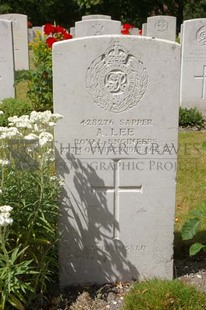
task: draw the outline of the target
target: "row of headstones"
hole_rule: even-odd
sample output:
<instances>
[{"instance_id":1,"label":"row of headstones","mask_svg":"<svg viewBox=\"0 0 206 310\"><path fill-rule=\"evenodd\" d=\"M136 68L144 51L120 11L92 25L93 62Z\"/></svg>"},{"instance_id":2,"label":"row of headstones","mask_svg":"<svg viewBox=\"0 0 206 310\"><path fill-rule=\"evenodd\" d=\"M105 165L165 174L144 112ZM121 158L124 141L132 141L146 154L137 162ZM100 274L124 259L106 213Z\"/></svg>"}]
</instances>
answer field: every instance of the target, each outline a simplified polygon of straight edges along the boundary
<instances>
[{"instance_id":1,"label":"row of headstones","mask_svg":"<svg viewBox=\"0 0 206 310\"><path fill-rule=\"evenodd\" d=\"M180 91L180 102L181 106L191 107L195 106L206 115L206 55L205 51L206 43L206 19L194 19L185 21L182 27L181 37L182 47L182 61ZM5 81L6 86L1 86L4 84L2 80L0 84L1 93L0 99L8 97L14 97L14 70L29 69L28 30L27 16L19 14L5 14L0 16L0 33L2 45L0 50L1 56L0 65L1 71L1 75L0 79ZM89 15L82 17L82 21L76 22L75 27L70 29L72 35L76 38L88 36L93 36L107 34L121 34L121 22L112 20L110 16L102 15ZM175 41L176 35L176 18L171 16L154 16L147 19L147 24L143 24L143 35L151 37ZM29 31L32 32L32 38L36 37L37 31L42 32L42 27L35 27ZM138 34L138 29L131 29L132 34ZM13 55L12 48L12 44L14 47L14 62L12 59ZM5 20L10 20L10 23L6 23Z\"/></svg>"}]
</instances>

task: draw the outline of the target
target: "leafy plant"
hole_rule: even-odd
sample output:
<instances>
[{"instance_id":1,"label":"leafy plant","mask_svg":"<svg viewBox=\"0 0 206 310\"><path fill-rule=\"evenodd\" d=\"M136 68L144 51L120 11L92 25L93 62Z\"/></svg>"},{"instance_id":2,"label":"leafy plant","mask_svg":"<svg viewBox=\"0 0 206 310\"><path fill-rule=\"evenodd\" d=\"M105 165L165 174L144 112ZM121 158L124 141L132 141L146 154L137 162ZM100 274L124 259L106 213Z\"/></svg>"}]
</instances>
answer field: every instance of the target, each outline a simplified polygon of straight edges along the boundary
<instances>
[{"instance_id":1,"label":"leafy plant","mask_svg":"<svg viewBox=\"0 0 206 310\"><path fill-rule=\"evenodd\" d=\"M25 114L29 114L33 109L33 107L28 102L21 99L7 98L8 99L3 99L0 105L0 109L3 113L0 117L0 126L7 126L8 124L8 118L15 115L18 116L24 115Z\"/></svg>"},{"instance_id":2,"label":"leafy plant","mask_svg":"<svg viewBox=\"0 0 206 310\"><path fill-rule=\"evenodd\" d=\"M193 238L197 233L201 225L204 229L205 228L206 220L206 201L205 199L198 207L198 208L189 212L189 215L192 216L184 225L182 229L182 239L185 240L189 240ZM189 253L191 256L196 254L201 250L202 250L206 251L206 246L201 243L197 242L190 246ZM204 142L203 145L203 149L206 149L206 142ZM204 186L205 190L206 188L206 183Z\"/></svg>"},{"instance_id":3,"label":"leafy plant","mask_svg":"<svg viewBox=\"0 0 206 310\"><path fill-rule=\"evenodd\" d=\"M44 37L40 34L36 37L34 41L30 45L33 52L34 58L34 63L35 69L30 71L28 78L29 81L28 86L29 89L27 94L30 100L33 102L35 110L43 111L48 109L52 111L53 107L53 94L52 87L53 89L52 78L52 50L51 48L54 42L65 40L73 38L72 37L67 30L62 27L49 24L44 25Z\"/></svg>"},{"instance_id":4,"label":"leafy plant","mask_svg":"<svg viewBox=\"0 0 206 310\"><path fill-rule=\"evenodd\" d=\"M50 281L57 279L58 266L57 259L57 243L59 239L57 232L58 197L60 186L59 182L54 173L54 162L53 129L56 123L61 117L60 115L51 113L50 111L40 112L33 111L30 115L17 116L9 117L9 127L0 127L0 210L3 214L0 214L0 238L1 247L0 250L0 270L1 274L0 289L2 296L1 305L1 309L5 309L9 303L15 308L20 310L24 309L25 305L31 309L31 303L34 304L46 290ZM12 209L12 220L8 221Z\"/></svg>"},{"instance_id":5,"label":"leafy plant","mask_svg":"<svg viewBox=\"0 0 206 310\"><path fill-rule=\"evenodd\" d=\"M39 110L41 111L49 109L52 110L53 105L52 82L52 53L51 49L47 46L46 42L42 39L40 34L31 45L33 51L34 59L34 63L35 69L30 71L29 78L28 89L29 89L27 94L29 98L33 104L35 110Z\"/></svg>"},{"instance_id":6,"label":"leafy plant","mask_svg":"<svg viewBox=\"0 0 206 310\"><path fill-rule=\"evenodd\" d=\"M197 127L199 130L203 128L205 123L204 118L201 112L199 112L197 108L193 108L187 109L189 108L184 108L180 107L179 112L179 126L186 127Z\"/></svg>"},{"instance_id":7,"label":"leafy plant","mask_svg":"<svg viewBox=\"0 0 206 310\"><path fill-rule=\"evenodd\" d=\"M205 309L206 299L206 295L203 293L198 291L193 287L187 285L178 280L167 281L165 280L152 279L144 282L137 283L130 291L126 297L125 295L123 310L132 310L136 309L141 310L173 310L178 309L197 310L201 310Z\"/></svg>"}]
</instances>

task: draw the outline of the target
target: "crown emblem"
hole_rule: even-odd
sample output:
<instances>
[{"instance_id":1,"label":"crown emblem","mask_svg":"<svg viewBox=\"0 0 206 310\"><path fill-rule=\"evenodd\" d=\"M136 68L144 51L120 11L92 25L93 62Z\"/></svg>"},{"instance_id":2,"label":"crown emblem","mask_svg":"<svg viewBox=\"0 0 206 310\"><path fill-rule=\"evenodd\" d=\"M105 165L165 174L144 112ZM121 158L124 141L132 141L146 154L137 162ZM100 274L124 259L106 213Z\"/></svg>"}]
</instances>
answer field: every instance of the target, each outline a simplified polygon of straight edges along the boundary
<instances>
[{"instance_id":1,"label":"crown emblem","mask_svg":"<svg viewBox=\"0 0 206 310\"><path fill-rule=\"evenodd\" d=\"M113 47L106 50L105 55L105 59L108 64L117 63L122 63L122 64L126 63L128 55L127 51L124 47L120 46L116 43Z\"/></svg>"},{"instance_id":2,"label":"crown emblem","mask_svg":"<svg viewBox=\"0 0 206 310\"><path fill-rule=\"evenodd\" d=\"M148 79L146 69L141 61L137 59L134 55L130 54L126 48L125 48L117 42L111 46L101 55L94 59L88 68L86 74L85 83L86 81L86 88L93 98L95 104L108 112L119 113L126 111L134 107L141 99L143 97L147 87Z\"/></svg>"}]
</instances>

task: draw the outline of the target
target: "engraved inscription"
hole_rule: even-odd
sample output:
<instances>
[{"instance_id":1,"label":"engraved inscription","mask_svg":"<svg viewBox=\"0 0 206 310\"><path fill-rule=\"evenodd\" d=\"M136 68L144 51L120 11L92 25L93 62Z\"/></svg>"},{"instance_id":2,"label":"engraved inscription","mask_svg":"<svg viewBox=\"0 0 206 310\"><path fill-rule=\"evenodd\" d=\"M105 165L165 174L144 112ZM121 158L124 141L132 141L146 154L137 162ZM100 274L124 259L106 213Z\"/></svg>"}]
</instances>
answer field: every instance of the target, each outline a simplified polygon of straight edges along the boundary
<instances>
[{"instance_id":1,"label":"engraved inscription","mask_svg":"<svg viewBox=\"0 0 206 310\"><path fill-rule=\"evenodd\" d=\"M205 25L200 28L198 30L196 34L196 38L200 45L202 46L206 46L206 25Z\"/></svg>"},{"instance_id":2,"label":"engraved inscription","mask_svg":"<svg viewBox=\"0 0 206 310\"><path fill-rule=\"evenodd\" d=\"M136 106L143 96L146 90L148 82L148 77L146 71L142 62L128 52L124 47L119 45L116 43L105 51L105 53L95 59L87 70L86 77L86 88L93 98L95 103L104 110L116 113L123 112Z\"/></svg>"},{"instance_id":3,"label":"engraved inscription","mask_svg":"<svg viewBox=\"0 0 206 310\"><path fill-rule=\"evenodd\" d=\"M96 254L97 256L99 252L104 252L112 254L116 254L118 251L122 251L121 252L126 250L128 252L142 252L146 251L146 245L141 244L139 245L118 245L118 247L114 247L113 245L92 245L84 246L81 251L78 249L73 249L71 256L80 257L87 257L91 259L95 258Z\"/></svg>"},{"instance_id":4,"label":"engraved inscription","mask_svg":"<svg viewBox=\"0 0 206 310\"><path fill-rule=\"evenodd\" d=\"M102 35L104 30L104 26L100 24L94 24L96 25L92 25L92 33L94 36L98 35Z\"/></svg>"},{"instance_id":5,"label":"engraved inscription","mask_svg":"<svg viewBox=\"0 0 206 310\"><path fill-rule=\"evenodd\" d=\"M156 31L160 32L164 32L168 30L168 23L165 19L161 18L162 19L158 19L155 24L154 26L156 30Z\"/></svg>"},{"instance_id":6,"label":"engraved inscription","mask_svg":"<svg viewBox=\"0 0 206 310\"><path fill-rule=\"evenodd\" d=\"M81 121L80 124L84 126L116 126L117 123L112 119L85 119ZM139 126L152 126L153 124L153 123L152 119L120 119L119 124L121 126L134 126L132 127Z\"/></svg>"},{"instance_id":7,"label":"engraved inscription","mask_svg":"<svg viewBox=\"0 0 206 310\"><path fill-rule=\"evenodd\" d=\"M201 97L202 99L206 99L206 65L204 65L203 68L203 74L200 76L194 76L195 79L202 80L201 93Z\"/></svg>"}]
</instances>

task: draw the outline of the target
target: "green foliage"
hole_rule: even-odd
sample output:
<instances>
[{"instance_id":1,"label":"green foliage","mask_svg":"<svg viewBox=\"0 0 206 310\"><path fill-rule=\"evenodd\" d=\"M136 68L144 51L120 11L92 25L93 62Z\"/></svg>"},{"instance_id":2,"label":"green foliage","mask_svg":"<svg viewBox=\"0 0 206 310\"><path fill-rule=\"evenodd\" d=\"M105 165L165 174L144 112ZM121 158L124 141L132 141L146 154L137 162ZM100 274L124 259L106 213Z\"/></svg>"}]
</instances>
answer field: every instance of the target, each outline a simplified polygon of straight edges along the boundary
<instances>
[{"instance_id":1,"label":"green foliage","mask_svg":"<svg viewBox=\"0 0 206 310\"><path fill-rule=\"evenodd\" d=\"M204 118L201 112L199 112L197 108L193 108L187 109L189 108L184 108L180 107L179 112L179 126L186 127L197 127L200 131L200 129L204 128L205 123Z\"/></svg>"},{"instance_id":2,"label":"green foliage","mask_svg":"<svg viewBox=\"0 0 206 310\"><path fill-rule=\"evenodd\" d=\"M5 3L4 4L0 4L0 14L5 14L9 12L10 12L11 8L9 4Z\"/></svg>"},{"instance_id":3,"label":"green foliage","mask_svg":"<svg viewBox=\"0 0 206 310\"><path fill-rule=\"evenodd\" d=\"M23 114L28 114L33 110L32 106L28 102L21 99L7 98L8 99L3 99L1 104L0 105L0 110L3 111L4 114L0 115L0 126L7 126L8 124L8 118L15 115L18 116L25 115Z\"/></svg>"},{"instance_id":4,"label":"green foliage","mask_svg":"<svg viewBox=\"0 0 206 310\"><path fill-rule=\"evenodd\" d=\"M57 243L59 239L57 232L58 198L60 187L59 181L54 174L54 163L53 126L61 117L48 111L41 113L34 111L29 116L13 117L9 119L11 127L0 127L0 212L4 207L13 209L11 214L13 221L8 223L9 214L5 212L5 219L0 215L0 271L1 275L0 280L0 290L2 297L0 301L0 309L8 309L8 305L12 304L15 309L23 310L26 305L30 309L34 306L35 310L41 308L40 304L42 295L46 292L48 285L51 281L57 281L58 268L57 257ZM39 304L35 309L35 302Z\"/></svg>"},{"instance_id":5,"label":"green foliage","mask_svg":"<svg viewBox=\"0 0 206 310\"><path fill-rule=\"evenodd\" d=\"M186 2L185 0L184 11L184 17L185 21L187 19L201 18L205 18L206 16L206 0L201 0L195 1L187 0Z\"/></svg>"},{"instance_id":6,"label":"green foliage","mask_svg":"<svg viewBox=\"0 0 206 310\"><path fill-rule=\"evenodd\" d=\"M77 3L81 9L82 8L85 7L87 9L91 9L93 5L94 6L99 5L103 3L103 0L77 0Z\"/></svg>"},{"instance_id":7,"label":"green foliage","mask_svg":"<svg viewBox=\"0 0 206 310\"><path fill-rule=\"evenodd\" d=\"M1 294L0 301L0 309L4 309L7 303L11 304L14 308L20 310L24 309L25 297L25 293L29 291L30 292L34 292L34 290L31 286L29 280L24 277L33 274L36 274L36 271L32 270L31 264L33 260L26 260L19 262L21 257L25 252L28 248L21 249L21 246L18 246L9 252L6 249L4 242L5 241L4 230L0 226L0 242L3 254L0 254L0 272L1 276L0 283L0 290ZM21 277L25 278L22 282Z\"/></svg>"},{"instance_id":8,"label":"green foliage","mask_svg":"<svg viewBox=\"0 0 206 310\"><path fill-rule=\"evenodd\" d=\"M175 309L184 310L184 309L191 310L201 310L205 309L206 299L206 295L203 293L198 291L193 287L187 285L178 280L167 281L163 280L153 279L148 281L138 283L133 287L125 298L124 303L123 310L132 310L136 309L141 310L177 310Z\"/></svg>"},{"instance_id":9,"label":"green foliage","mask_svg":"<svg viewBox=\"0 0 206 310\"><path fill-rule=\"evenodd\" d=\"M201 225L205 230L206 226L206 201L203 201L195 210L191 210L188 214L192 217L191 218L187 220L182 229L182 239L184 240L188 240L192 239L197 233ZM206 246L201 243L197 242L190 246L189 253L191 256L196 254L201 250L202 250L206 251ZM206 142L204 142L202 147L205 151L206 149ZM202 188L206 189L206 184L204 184Z\"/></svg>"},{"instance_id":10,"label":"green foliage","mask_svg":"<svg viewBox=\"0 0 206 310\"><path fill-rule=\"evenodd\" d=\"M27 94L34 106L34 109L42 111L47 110L52 110L53 105L52 82L52 52L51 48L48 48L44 40L39 35L36 40L30 45L33 51L34 59L34 63L35 69L30 71L29 78L28 89L29 89Z\"/></svg>"},{"instance_id":11,"label":"green foliage","mask_svg":"<svg viewBox=\"0 0 206 310\"><path fill-rule=\"evenodd\" d=\"M201 225L205 228L206 220L206 202L204 202L195 210L190 211L189 214L193 217L188 220L187 220L182 229L182 239L185 240L189 240L193 238L197 233ZM206 250L206 245L204 245L198 242L199 243L195 243L191 246L190 247L189 253L191 256L197 254L201 249Z\"/></svg>"}]
</instances>

